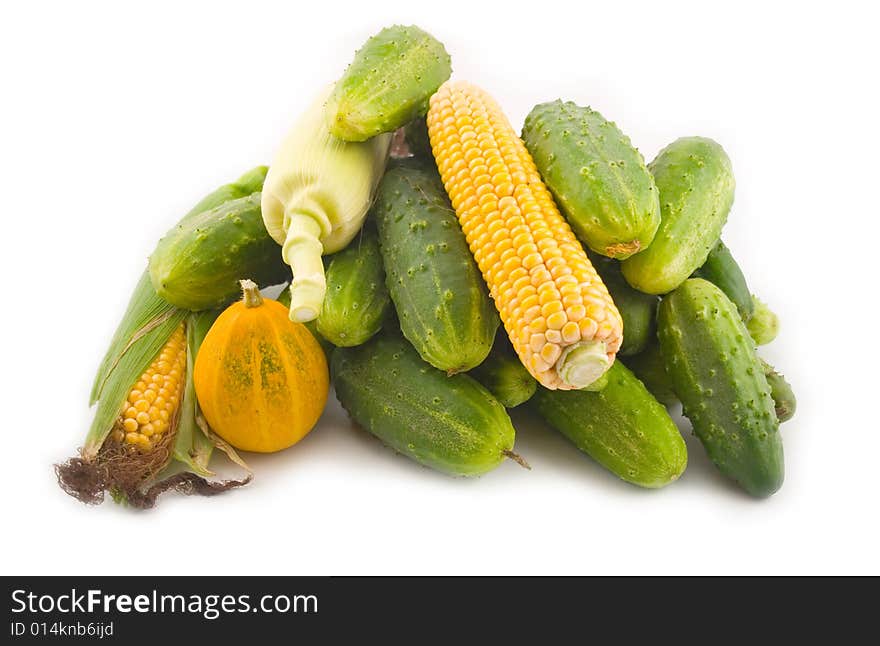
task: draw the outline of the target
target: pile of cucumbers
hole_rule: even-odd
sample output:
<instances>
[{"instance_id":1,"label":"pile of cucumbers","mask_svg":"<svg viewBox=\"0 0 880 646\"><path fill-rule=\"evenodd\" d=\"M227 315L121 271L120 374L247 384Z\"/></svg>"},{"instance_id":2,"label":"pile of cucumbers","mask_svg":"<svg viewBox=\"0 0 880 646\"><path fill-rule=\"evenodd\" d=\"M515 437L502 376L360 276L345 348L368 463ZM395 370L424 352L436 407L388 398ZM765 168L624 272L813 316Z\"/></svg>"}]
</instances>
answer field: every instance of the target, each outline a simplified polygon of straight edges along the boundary
<instances>
[{"instance_id":1,"label":"pile of cucumbers","mask_svg":"<svg viewBox=\"0 0 880 646\"><path fill-rule=\"evenodd\" d=\"M317 332L332 343L331 373L338 399L354 420L403 455L448 474L470 476L488 472L513 453L515 432L505 409L525 404L601 465L627 482L653 489L677 480L687 465L687 449L668 408L678 403L718 469L755 496L769 496L781 486L784 474L782 444L777 425L792 416L796 401L786 381L758 357L755 346L773 339L779 322L750 292L740 267L719 237L733 199L734 182L729 160L719 144L703 138L680 139L664 149L650 166L632 164L644 181L648 198L641 201L649 245L621 261L590 251L592 259L624 319L624 341L618 359L602 380L585 391L550 391L539 386L515 356L472 257L424 141L424 127L418 121L406 130L413 156L392 161L382 181L364 233L348 249L328 260L328 297L317 321ZM633 230L593 237L590 227L574 227L586 248L606 251L618 239L633 238ZM564 164L564 142L555 141L554 164ZM558 182L547 181L555 193L566 179L560 170ZM523 140L534 149L528 120ZM598 204L609 193L593 185ZM620 198L637 204L630 193ZM609 181L596 173L595 182ZM650 216L655 199L657 217Z\"/></svg>"}]
</instances>

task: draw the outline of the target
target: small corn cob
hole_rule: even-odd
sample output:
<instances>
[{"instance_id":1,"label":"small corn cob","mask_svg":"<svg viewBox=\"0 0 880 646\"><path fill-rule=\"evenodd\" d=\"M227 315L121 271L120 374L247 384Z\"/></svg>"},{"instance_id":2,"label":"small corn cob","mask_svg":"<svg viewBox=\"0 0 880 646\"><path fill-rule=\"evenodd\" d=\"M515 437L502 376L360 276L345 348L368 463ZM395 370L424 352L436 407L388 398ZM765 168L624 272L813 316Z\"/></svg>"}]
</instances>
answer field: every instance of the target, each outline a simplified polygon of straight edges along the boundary
<instances>
[{"instance_id":1,"label":"small corn cob","mask_svg":"<svg viewBox=\"0 0 880 646\"><path fill-rule=\"evenodd\" d=\"M495 101L479 88L466 82L446 82L431 99L427 120L431 145L443 182L467 239L516 352L527 369L545 388L567 390L584 388L596 380L609 368L622 342L622 320L608 292L541 179L532 158Z\"/></svg>"},{"instance_id":2,"label":"small corn cob","mask_svg":"<svg viewBox=\"0 0 880 646\"><path fill-rule=\"evenodd\" d=\"M147 452L161 442L167 431L172 428L179 405L186 367L186 339L183 323L173 333L159 354L131 389L123 405L121 414L114 428L113 437L117 442L132 445Z\"/></svg>"}]
</instances>

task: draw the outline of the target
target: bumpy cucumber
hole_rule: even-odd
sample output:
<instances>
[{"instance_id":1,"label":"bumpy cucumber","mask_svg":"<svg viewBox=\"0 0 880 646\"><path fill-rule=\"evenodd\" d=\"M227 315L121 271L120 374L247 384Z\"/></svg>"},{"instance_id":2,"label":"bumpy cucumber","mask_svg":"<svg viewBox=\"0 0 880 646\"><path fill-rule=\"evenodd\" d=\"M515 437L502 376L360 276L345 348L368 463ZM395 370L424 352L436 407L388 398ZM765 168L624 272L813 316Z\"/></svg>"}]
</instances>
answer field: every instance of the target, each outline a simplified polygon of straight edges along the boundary
<instances>
[{"instance_id":1,"label":"bumpy cucumber","mask_svg":"<svg viewBox=\"0 0 880 646\"><path fill-rule=\"evenodd\" d=\"M711 250L717 243L733 202L735 183L730 160L722 147L711 139L696 137L679 139L663 149L649 166L659 191L661 210L661 224L649 248L627 259L622 264L622 271L629 284L645 293L662 294L672 291L705 262Z\"/></svg>"},{"instance_id":2,"label":"bumpy cucumber","mask_svg":"<svg viewBox=\"0 0 880 646\"><path fill-rule=\"evenodd\" d=\"M503 405L475 380L464 374L449 376L422 361L411 345L398 335L383 332L365 344L352 348L337 348L332 352L331 371L338 399L354 421L400 453L429 467L453 475L473 476L493 470L505 457L517 457L512 452L515 434L513 426Z\"/></svg>"},{"instance_id":3,"label":"bumpy cucumber","mask_svg":"<svg viewBox=\"0 0 880 646\"><path fill-rule=\"evenodd\" d=\"M385 277L376 234L372 226L362 228L361 234L352 241L346 249L333 255L326 270L327 292L316 322L318 333L336 346L354 346L365 342L379 330L390 308L390 300L385 282Z\"/></svg>"},{"instance_id":4,"label":"bumpy cucumber","mask_svg":"<svg viewBox=\"0 0 880 646\"><path fill-rule=\"evenodd\" d=\"M522 137L541 175L572 228L581 241L597 253L619 259L626 258L651 244L660 223L660 207L657 188L641 154L617 126L592 109L557 100L535 106L526 118Z\"/></svg>"},{"instance_id":5,"label":"bumpy cucumber","mask_svg":"<svg viewBox=\"0 0 880 646\"><path fill-rule=\"evenodd\" d=\"M346 141L364 141L383 132L392 132L415 118L426 114L430 97L451 75L450 58L443 45L428 33L415 26L395 26L384 29L370 38L356 54L354 59L336 85L326 105L325 112L331 134Z\"/></svg>"},{"instance_id":6,"label":"bumpy cucumber","mask_svg":"<svg viewBox=\"0 0 880 646\"><path fill-rule=\"evenodd\" d=\"M230 200L208 210L188 215L160 240L149 261L149 271L154 288L161 297L175 306L196 311L222 306L239 295L239 279L248 278L264 286L281 283L289 277L289 271L282 261L278 246L266 232L260 210L261 194L257 192L244 197Z\"/></svg>"},{"instance_id":7,"label":"bumpy cucumber","mask_svg":"<svg viewBox=\"0 0 880 646\"><path fill-rule=\"evenodd\" d=\"M783 375L776 371L774 367L762 359L762 364L764 372L771 390L771 395L774 401L774 405L777 418L780 423L790 420L795 414L797 405L796 398L792 388Z\"/></svg>"},{"instance_id":8,"label":"bumpy cucumber","mask_svg":"<svg viewBox=\"0 0 880 646\"><path fill-rule=\"evenodd\" d=\"M482 363L490 351L499 321L496 311L445 192L436 169L412 160L396 162L386 173L381 183L373 209L378 230L381 253L386 273L386 281L404 335L415 347L424 360L450 374L469 370Z\"/></svg>"},{"instance_id":9,"label":"bumpy cucumber","mask_svg":"<svg viewBox=\"0 0 880 646\"><path fill-rule=\"evenodd\" d=\"M608 385L600 392L549 390L539 387L530 403L547 422L563 434L581 450L623 480L643 487L654 488L662 487L676 480L685 469L687 462L686 447L679 431L664 407L653 397L639 380L621 362L615 362L608 372Z\"/></svg>"},{"instance_id":10,"label":"bumpy cucumber","mask_svg":"<svg viewBox=\"0 0 880 646\"><path fill-rule=\"evenodd\" d=\"M667 407L672 406L679 401L672 388L671 382L665 367L659 344L655 338L643 351L636 355L625 357L621 359L624 363L636 376L656 399Z\"/></svg>"},{"instance_id":11,"label":"bumpy cucumber","mask_svg":"<svg viewBox=\"0 0 880 646\"><path fill-rule=\"evenodd\" d=\"M523 365L515 353L506 334L502 332L497 334L495 342L489 355L484 362L468 373L485 387L507 408L513 408L527 401L535 394L537 382Z\"/></svg>"},{"instance_id":12,"label":"bumpy cucumber","mask_svg":"<svg viewBox=\"0 0 880 646\"><path fill-rule=\"evenodd\" d=\"M659 298L655 295L645 294L634 289L628 284L622 275L619 263L616 261L591 255L595 268L600 275L621 315L623 322L623 343L617 356L629 356L641 352L655 337L655 320Z\"/></svg>"},{"instance_id":13,"label":"bumpy cucumber","mask_svg":"<svg viewBox=\"0 0 880 646\"><path fill-rule=\"evenodd\" d=\"M752 316L754 309L754 302L743 273L727 246L720 239L714 247L701 267L694 272L693 276L703 278L719 287L737 307L742 319L747 322Z\"/></svg>"},{"instance_id":14,"label":"bumpy cucumber","mask_svg":"<svg viewBox=\"0 0 880 646\"><path fill-rule=\"evenodd\" d=\"M773 494L782 484L784 476L783 449L770 388L752 342L735 306L718 287L700 278L688 280L661 301L658 316L658 331L663 358L675 392L682 402L684 414L690 419L695 433L720 471L737 482L750 494L763 497Z\"/></svg>"},{"instance_id":15,"label":"bumpy cucumber","mask_svg":"<svg viewBox=\"0 0 880 646\"><path fill-rule=\"evenodd\" d=\"M678 398L672 388L671 382L665 366L659 343L655 342L639 354L621 359L643 383L656 399L668 407L678 403ZM762 364L771 393L777 418L780 423L787 421L793 417L796 410L797 401L792 388L783 375L779 373L763 359Z\"/></svg>"},{"instance_id":16,"label":"bumpy cucumber","mask_svg":"<svg viewBox=\"0 0 880 646\"><path fill-rule=\"evenodd\" d=\"M765 303L755 296L752 296L754 304L754 309L752 317L748 320L747 327L749 333L756 345L760 346L768 344L776 338L779 330L779 320L777 316Z\"/></svg>"}]
</instances>

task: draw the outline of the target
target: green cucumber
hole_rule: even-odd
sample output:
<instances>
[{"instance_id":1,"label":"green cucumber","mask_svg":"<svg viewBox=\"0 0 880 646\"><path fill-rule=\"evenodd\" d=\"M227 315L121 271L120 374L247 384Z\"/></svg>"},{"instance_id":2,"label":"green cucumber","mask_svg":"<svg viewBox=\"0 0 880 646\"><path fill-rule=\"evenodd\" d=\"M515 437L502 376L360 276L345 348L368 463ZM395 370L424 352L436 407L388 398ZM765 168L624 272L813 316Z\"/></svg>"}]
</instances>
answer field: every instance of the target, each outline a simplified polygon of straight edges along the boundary
<instances>
[{"instance_id":1,"label":"green cucumber","mask_svg":"<svg viewBox=\"0 0 880 646\"><path fill-rule=\"evenodd\" d=\"M379 331L390 309L390 302L376 234L372 226L367 225L348 247L332 256L326 270L327 292L316 323L318 333L336 346L354 346L365 342Z\"/></svg>"},{"instance_id":2,"label":"green cucumber","mask_svg":"<svg viewBox=\"0 0 880 646\"><path fill-rule=\"evenodd\" d=\"M423 359L437 368L452 374L469 370L483 362L490 351L499 321L498 316L436 170L415 160L400 160L389 168L381 182L373 208L388 288L398 316L403 334L414 346Z\"/></svg>"},{"instance_id":3,"label":"green cucumber","mask_svg":"<svg viewBox=\"0 0 880 646\"><path fill-rule=\"evenodd\" d=\"M752 317L748 320L747 327L749 333L756 345L760 346L768 344L774 340L778 334L780 322L777 315L762 301L757 296L752 296L754 304L754 311Z\"/></svg>"},{"instance_id":4,"label":"green cucumber","mask_svg":"<svg viewBox=\"0 0 880 646\"><path fill-rule=\"evenodd\" d=\"M278 246L266 232L260 210L261 193L256 193L227 201L211 209L187 216L161 239L149 260L149 272L153 286L159 296L175 306L195 311L220 307L237 298L240 292L239 280L248 278L264 286L281 283L289 278L289 271L283 262Z\"/></svg>"},{"instance_id":5,"label":"green cucumber","mask_svg":"<svg viewBox=\"0 0 880 646\"><path fill-rule=\"evenodd\" d=\"M634 289L624 279L618 262L592 254L591 259L604 284L607 288L623 320L623 342L617 356L629 356L641 352L655 337L655 320L659 298L655 295L645 294Z\"/></svg>"},{"instance_id":6,"label":"green cucumber","mask_svg":"<svg viewBox=\"0 0 880 646\"><path fill-rule=\"evenodd\" d=\"M672 388L660 349L659 343L655 342L639 354L621 359L643 383L656 399L668 407L672 406L679 402L678 398ZM796 399L791 386L784 377L769 364L762 360L762 365L770 388L776 414L780 423L787 421L793 417L796 410Z\"/></svg>"},{"instance_id":7,"label":"green cucumber","mask_svg":"<svg viewBox=\"0 0 880 646\"><path fill-rule=\"evenodd\" d=\"M660 207L657 188L641 154L617 126L592 109L557 100L535 106L526 118L522 137L542 177L578 238L588 247L599 254L620 259L626 258L650 245L660 224Z\"/></svg>"},{"instance_id":8,"label":"green cucumber","mask_svg":"<svg viewBox=\"0 0 880 646\"><path fill-rule=\"evenodd\" d=\"M656 399L668 407L672 406L679 402L678 398L672 388L660 349L659 343L654 342L646 349L637 355L621 359L643 383ZM796 399L791 386L782 374L778 373L770 364L762 359L762 364L771 392L777 418L780 423L787 421L793 417L796 410Z\"/></svg>"},{"instance_id":9,"label":"green cucumber","mask_svg":"<svg viewBox=\"0 0 880 646\"><path fill-rule=\"evenodd\" d=\"M735 183L730 160L722 147L711 139L696 137L679 139L663 149L649 166L659 191L661 210L661 223L651 246L621 263L623 274L630 285L643 292L654 294L664 294L673 290L704 264L710 252L717 243L733 202Z\"/></svg>"},{"instance_id":10,"label":"green cucumber","mask_svg":"<svg viewBox=\"0 0 880 646\"><path fill-rule=\"evenodd\" d=\"M658 315L658 331L662 353L674 390L682 402L684 415L690 419L695 433L704 446L710 458L722 473L736 481L750 494L761 497L769 496L781 487L784 477L783 448L770 387L754 346L735 306L718 287L702 278L688 279L677 289L662 300Z\"/></svg>"},{"instance_id":11,"label":"green cucumber","mask_svg":"<svg viewBox=\"0 0 880 646\"><path fill-rule=\"evenodd\" d=\"M795 395L791 386L782 374L776 371L774 367L762 359L762 364L764 372L771 390L771 395L774 401L774 406L777 418L781 424L789 420L795 415L797 404Z\"/></svg>"},{"instance_id":12,"label":"green cucumber","mask_svg":"<svg viewBox=\"0 0 880 646\"><path fill-rule=\"evenodd\" d=\"M527 401L534 395L538 383L523 365L515 353L507 335L503 331L497 334L495 342L489 355L484 362L468 373L485 387L507 408L513 408Z\"/></svg>"},{"instance_id":13,"label":"green cucumber","mask_svg":"<svg viewBox=\"0 0 880 646\"><path fill-rule=\"evenodd\" d=\"M325 108L327 124L331 134L345 141L364 141L384 132L391 132L412 120L427 113L429 97L451 76L450 58L442 43L418 27L396 25L383 29L366 41L334 88Z\"/></svg>"},{"instance_id":14,"label":"green cucumber","mask_svg":"<svg viewBox=\"0 0 880 646\"><path fill-rule=\"evenodd\" d=\"M675 405L678 401L665 367L659 344L655 338L643 351L636 355L625 357L621 359L624 363L636 376L656 399L668 407Z\"/></svg>"},{"instance_id":15,"label":"green cucumber","mask_svg":"<svg viewBox=\"0 0 880 646\"><path fill-rule=\"evenodd\" d=\"M451 475L470 476L479 475L494 469L507 457L521 460L512 451L516 434L504 406L473 378L464 374L448 376L423 361L408 342L398 335L383 332L365 344L351 348L336 348L332 353L331 370L337 398L355 422L379 438L382 442L406 456L426 466Z\"/></svg>"},{"instance_id":16,"label":"green cucumber","mask_svg":"<svg viewBox=\"0 0 880 646\"><path fill-rule=\"evenodd\" d=\"M646 488L660 488L676 480L686 469L688 452L678 429L664 407L655 399L628 368L616 361L609 370L608 385L600 392L549 390L539 387L530 403L545 420L569 439L582 451L623 480Z\"/></svg>"},{"instance_id":17,"label":"green cucumber","mask_svg":"<svg viewBox=\"0 0 880 646\"><path fill-rule=\"evenodd\" d=\"M737 307L742 319L747 322L751 317L754 311L754 302L743 273L727 246L719 240L701 267L694 272L693 277L703 278L719 287Z\"/></svg>"}]
</instances>

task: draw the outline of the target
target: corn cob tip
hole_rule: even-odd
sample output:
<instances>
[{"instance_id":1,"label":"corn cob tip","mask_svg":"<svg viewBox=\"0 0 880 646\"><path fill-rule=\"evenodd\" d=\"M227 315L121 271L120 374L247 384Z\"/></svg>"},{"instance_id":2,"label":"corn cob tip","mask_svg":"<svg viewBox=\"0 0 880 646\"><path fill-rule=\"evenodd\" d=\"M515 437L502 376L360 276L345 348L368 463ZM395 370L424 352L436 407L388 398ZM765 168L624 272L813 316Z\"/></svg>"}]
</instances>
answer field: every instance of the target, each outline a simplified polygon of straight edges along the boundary
<instances>
[{"instance_id":1,"label":"corn cob tip","mask_svg":"<svg viewBox=\"0 0 880 646\"><path fill-rule=\"evenodd\" d=\"M562 353L556 365L557 373L563 382L575 389L582 389L588 387L600 378L610 366L606 345L603 341L594 340L577 343L566 348Z\"/></svg>"}]
</instances>

